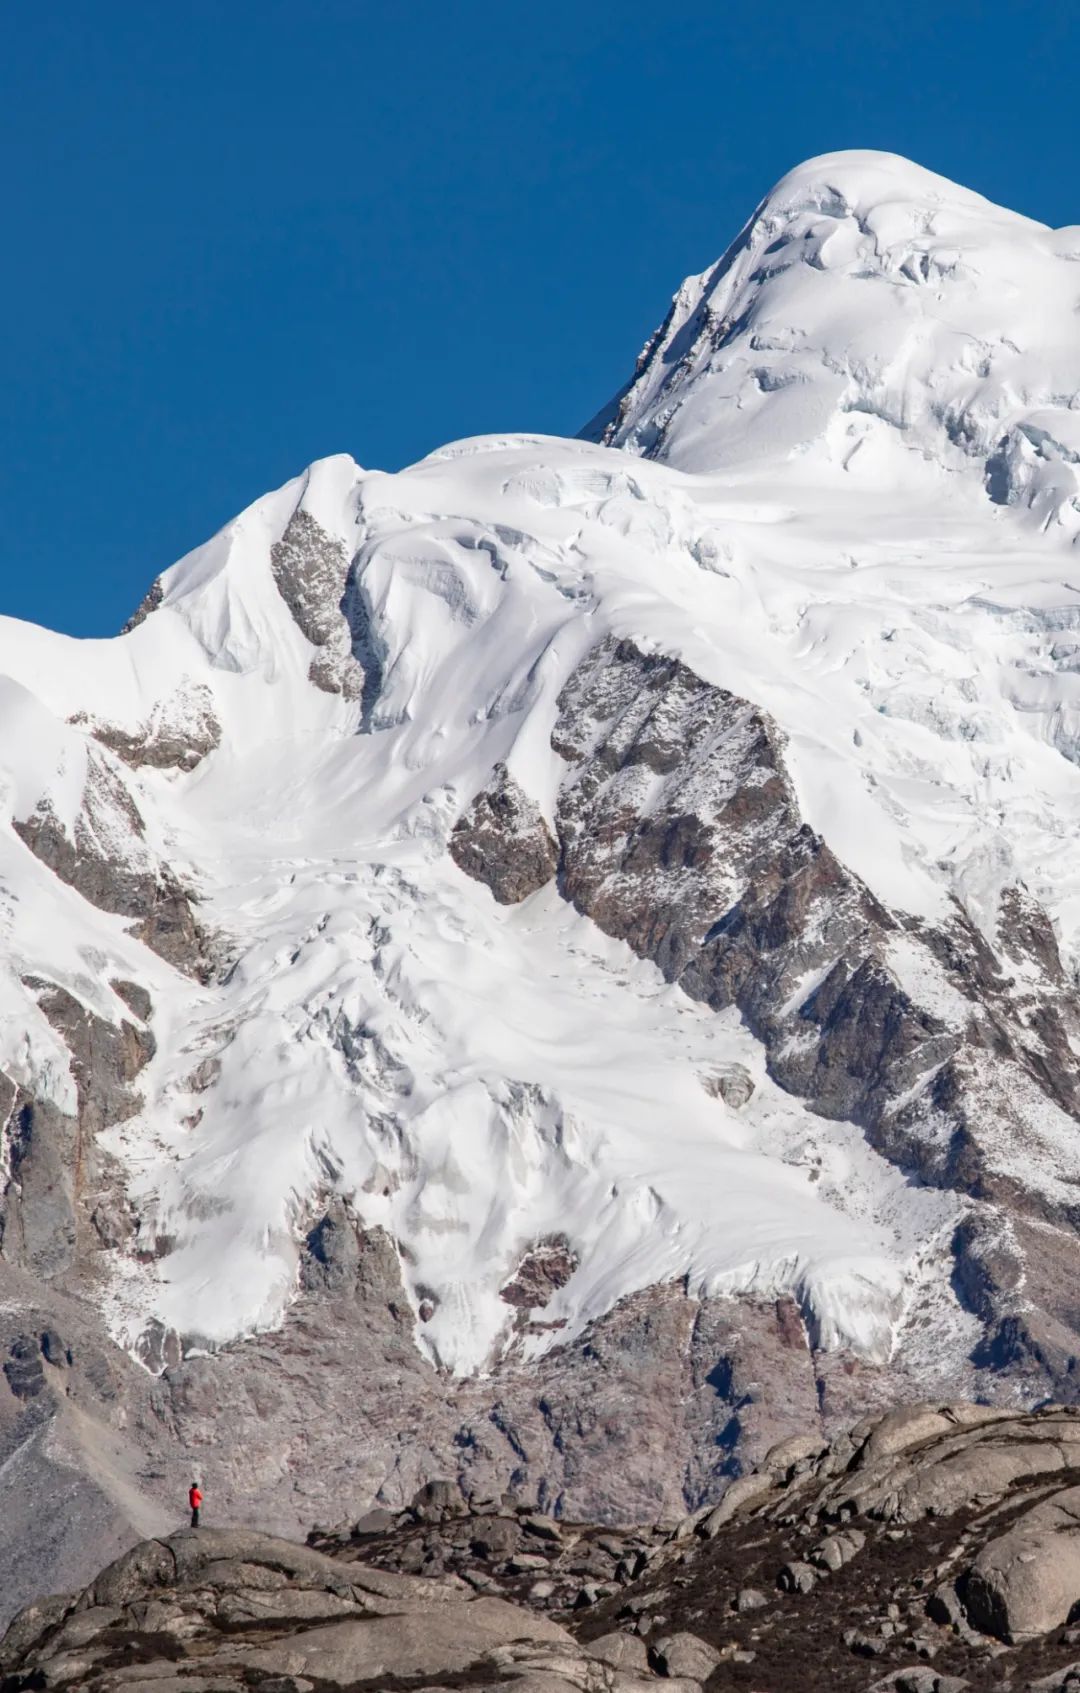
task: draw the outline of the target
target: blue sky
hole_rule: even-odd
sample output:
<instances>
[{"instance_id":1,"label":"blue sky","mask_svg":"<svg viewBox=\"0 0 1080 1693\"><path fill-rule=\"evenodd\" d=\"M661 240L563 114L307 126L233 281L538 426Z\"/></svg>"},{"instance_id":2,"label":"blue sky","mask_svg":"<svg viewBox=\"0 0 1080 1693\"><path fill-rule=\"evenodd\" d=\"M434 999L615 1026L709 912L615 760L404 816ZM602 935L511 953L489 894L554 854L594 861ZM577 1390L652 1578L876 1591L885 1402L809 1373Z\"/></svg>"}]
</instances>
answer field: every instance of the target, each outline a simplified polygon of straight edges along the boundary
<instances>
[{"instance_id":1,"label":"blue sky","mask_svg":"<svg viewBox=\"0 0 1080 1693\"><path fill-rule=\"evenodd\" d=\"M777 176L811 154L854 145L899 151L1035 218L1080 223L1080 136L1074 118L1080 7L985 4L658 6L652 3L369 4L364 0L186 0L181 6L57 0L6 9L0 87L5 261L0 271L4 366L0 395L0 610L89 636L115 631L156 573L249 502L325 453L348 450L364 464L396 467L455 437L499 429L573 433L621 382L680 279L715 258Z\"/></svg>"}]
</instances>

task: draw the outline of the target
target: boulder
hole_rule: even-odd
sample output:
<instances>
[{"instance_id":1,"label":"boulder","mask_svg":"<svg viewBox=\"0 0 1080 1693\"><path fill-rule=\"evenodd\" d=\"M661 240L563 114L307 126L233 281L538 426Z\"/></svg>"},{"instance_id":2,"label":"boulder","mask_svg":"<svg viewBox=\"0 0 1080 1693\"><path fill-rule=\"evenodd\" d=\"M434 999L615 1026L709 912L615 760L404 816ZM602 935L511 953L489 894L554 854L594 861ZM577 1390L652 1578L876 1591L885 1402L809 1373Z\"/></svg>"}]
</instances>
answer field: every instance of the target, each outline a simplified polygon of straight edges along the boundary
<instances>
[{"instance_id":1,"label":"boulder","mask_svg":"<svg viewBox=\"0 0 1080 1693\"><path fill-rule=\"evenodd\" d=\"M559 1544L562 1540L562 1533L560 1527L552 1518L534 1514L524 1518L522 1525L526 1533L549 1542Z\"/></svg>"},{"instance_id":2,"label":"boulder","mask_svg":"<svg viewBox=\"0 0 1080 1693\"><path fill-rule=\"evenodd\" d=\"M766 1454L759 1468L762 1472L779 1481L785 1478L795 1466L819 1457L827 1448L827 1441L817 1432L792 1436L773 1445Z\"/></svg>"},{"instance_id":3,"label":"boulder","mask_svg":"<svg viewBox=\"0 0 1080 1693\"><path fill-rule=\"evenodd\" d=\"M1067 1622L1080 1604L1080 1486L1060 1491L1029 1510L1012 1529L983 1546L959 1586L969 1620L982 1631L1012 1644L1034 1639Z\"/></svg>"},{"instance_id":4,"label":"boulder","mask_svg":"<svg viewBox=\"0 0 1080 1693\"><path fill-rule=\"evenodd\" d=\"M804 1560L793 1560L783 1566L778 1577L778 1586L783 1590L790 1593L809 1593L813 1588L817 1579L816 1571Z\"/></svg>"},{"instance_id":5,"label":"boulder","mask_svg":"<svg viewBox=\"0 0 1080 1693\"><path fill-rule=\"evenodd\" d=\"M467 1504L457 1483L442 1479L437 1479L428 1482L418 1489L411 1501L411 1509L419 1513L464 1515L467 1511Z\"/></svg>"},{"instance_id":6,"label":"boulder","mask_svg":"<svg viewBox=\"0 0 1080 1693\"><path fill-rule=\"evenodd\" d=\"M496 1516L485 1518L471 1539L471 1547L476 1556L486 1559L493 1559L511 1555L521 1543L522 1531L516 1519Z\"/></svg>"},{"instance_id":7,"label":"boulder","mask_svg":"<svg viewBox=\"0 0 1080 1693\"><path fill-rule=\"evenodd\" d=\"M834 1572L840 1569L861 1551L865 1544L865 1534L858 1529L850 1528L827 1537L811 1550L808 1556L810 1563L821 1569Z\"/></svg>"},{"instance_id":8,"label":"boulder","mask_svg":"<svg viewBox=\"0 0 1080 1693\"><path fill-rule=\"evenodd\" d=\"M759 1589L753 1588L743 1588L737 1593L733 1602L735 1611L740 1614L765 1607L769 1602L767 1595Z\"/></svg>"},{"instance_id":9,"label":"boulder","mask_svg":"<svg viewBox=\"0 0 1080 1693\"><path fill-rule=\"evenodd\" d=\"M927 1665L915 1665L901 1669L875 1681L866 1693L962 1693L972 1685L966 1679L936 1671Z\"/></svg>"},{"instance_id":10,"label":"boulder","mask_svg":"<svg viewBox=\"0 0 1080 1693\"><path fill-rule=\"evenodd\" d=\"M693 1633L682 1631L660 1638L649 1645L649 1659L664 1677L683 1677L704 1683L721 1661L720 1652Z\"/></svg>"},{"instance_id":11,"label":"boulder","mask_svg":"<svg viewBox=\"0 0 1080 1693\"><path fill-rule=\"evenodd\" d=\"M589 1655L616 1670L646 1673L648 1669L648 1650L643 1640L637 1635L619 1632L613 1632L601 1636L589 1643L586 1649Z\"/></svg>"},{"instance_id":12,"label":"boulder","mask_svg":"<svg viewBox=\"0 0 1080 1693\"><path fill-rule=\"evenodd\" d=\"M397 1515L383 1507L374 1507L356 1521L352 1529L353 1535L358 1538L367 1538L389 1533L396 1527Z\"/></svg>"},{"instance_id":13,"label":"boulder","mask_svg":"<svg viewBox=\"0 0 1080 1693\"><path fill-rule=\"evenodd\" d=\"M703 1538L711 1539L740 1512L759 1502L773 1490L774 1483L771 1476L759 1470L732 1482L718 1505L698 1524L696 1532Z\"/></svg>"}]
</instances>

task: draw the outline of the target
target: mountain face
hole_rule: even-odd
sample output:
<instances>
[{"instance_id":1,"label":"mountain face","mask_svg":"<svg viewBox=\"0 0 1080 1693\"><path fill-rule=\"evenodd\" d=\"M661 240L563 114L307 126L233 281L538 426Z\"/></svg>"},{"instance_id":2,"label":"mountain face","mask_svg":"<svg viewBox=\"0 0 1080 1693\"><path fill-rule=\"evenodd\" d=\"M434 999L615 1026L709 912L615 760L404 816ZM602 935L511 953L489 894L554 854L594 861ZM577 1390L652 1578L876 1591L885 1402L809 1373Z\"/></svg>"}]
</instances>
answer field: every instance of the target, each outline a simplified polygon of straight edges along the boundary
<instances>
[{"instance_id":1,"label":"mountain face","mask_svg":"<svg viewBox=\"0 0 1080 1693\"><path fill-rule=\"evenodd\" d=\"M696 1508L791 1428L832 1430L876 1404L931 1396L1077 1400L1080 1141L1076 990L1080 879L1080 592L1074 548L1080 504L1080 230L1048 231L893 157L845 153L806 164L778 185L717 267L685 284L623 393L580 440L492 436L454 444L395 476L330 458L260 501L161 577L115 641L83 641L0 622L0 1191L0 1455L8 1483L4 1595L72 1584L161 1518L196 1471L219 1511L286 1532L410 1495L433 1474L526 1490L552 1511L616 1520ZM70 1527L27 1565L25 1538L53 1500Z\"/></svg>"}]
</instances>

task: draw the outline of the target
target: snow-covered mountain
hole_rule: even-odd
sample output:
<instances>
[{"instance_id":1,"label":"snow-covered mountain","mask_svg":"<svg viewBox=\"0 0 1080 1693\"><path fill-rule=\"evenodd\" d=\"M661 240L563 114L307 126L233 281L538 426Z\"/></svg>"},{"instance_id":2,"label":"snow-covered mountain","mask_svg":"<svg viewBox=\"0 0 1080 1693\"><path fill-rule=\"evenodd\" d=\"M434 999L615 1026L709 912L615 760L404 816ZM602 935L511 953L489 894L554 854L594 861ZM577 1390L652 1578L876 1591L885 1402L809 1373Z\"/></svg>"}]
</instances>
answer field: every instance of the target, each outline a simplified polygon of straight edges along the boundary
<instances>
[{"instance_id":1,"label":"snow-covered mountain","mask_svg":"<svg viewBox=\"0 0 1080 1693\"><path fill-rule=\"evenodd\" d=\"M815 159L779 182L719 262L680 287L667 318L641 354L633 379L590 429L605 441L684 470L761 478L766 464L783 464L789 491L823 486L940 497L960 479L977 481L993 504L1021 508L1034 528L1078 529L1080 346L1075 332L1080 226L1051 231L892 155L849 153Z\"/></svg>"},{"instance_id":2,"label":"snow-covered mountain","mask_svg":"<svg viewBox=\"0 0 1080 1693\"><path fill-rule=\"evenodd\" d=\"M345 1408L333 1401L334 1485L358 1505L448 1461L613 1512L612 1447L636 1452L631 1501L705 1498L786 1414L837 1416L887 1394L1072 1392L1079 1153L1075 994L1080 906L1080 483L1080 229L1053 232L885 154L836 154L785 177L717 265L683 285L627 388L580 440L492 436L454 444L395 476L331 458L257 503L159 579L121 637L80 642L11 621L0 623L2 1267L16 1379L43 1379L10 1410L13 1453L46 1399L73 1395L37 1329L55 1305L105 1322L116 1388L82 1410L167 1467L195 1453L234 1501L261 1499L290 1474L297 1518L320 1492L305 1475L281 1375L332 1362L312 1301L335 1295L335 1334L394 1331ZM600 1356L630 1397L666 1346L693 1359L678 1440L582 1421ZM415 1439L369 1432L406 1377ZM242 1396L250 1409L243 1460L213 1450ZM676 1294L689 1327L658 1340Z\"/></svg>"}]
</instances>

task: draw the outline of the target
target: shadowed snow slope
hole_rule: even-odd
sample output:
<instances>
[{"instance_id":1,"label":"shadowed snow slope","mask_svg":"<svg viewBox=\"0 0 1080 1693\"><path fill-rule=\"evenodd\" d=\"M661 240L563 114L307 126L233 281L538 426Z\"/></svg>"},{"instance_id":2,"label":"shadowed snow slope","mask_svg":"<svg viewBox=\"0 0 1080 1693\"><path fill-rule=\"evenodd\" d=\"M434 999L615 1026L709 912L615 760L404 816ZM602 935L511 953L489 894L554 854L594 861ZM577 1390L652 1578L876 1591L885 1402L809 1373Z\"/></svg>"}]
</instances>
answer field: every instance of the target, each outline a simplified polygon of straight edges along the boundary
<instances>
[{"instance_id":1,"label":"shadowed snow slope","mask_svg":"<svg viewBox=\"0 0 1080 1693\"><path fill-rule=\"evenodd\" d=\"M3 1251L42 1273L47 1260L92 1281L115 1336L158 1369L163 1333L189 1352L278 1324L295 1292L301 1243L335 1193L397 1243L422 1349L460 1374L489 1368L513 1339L526 1358L567 1339L629 1292L683 1276L692 1294L794 1294L814 1345L959 1372L982 1329L1020 1311L1024 1228L1070 1251L1080 1164L1070 1006L1080 917L1080 586L1075 586L1079 232L1050 232L884 154L815 160L781 182L719 265L685 285L599 444L532 437L467 440L393 476L329 459L255 505L162 577L116 641L77 642L11 622L1 624L0 1055L8 1082ZM78 1015L138 1046L139 1097L99 1099L65 1032ZM530 1252L563 1242L566 1270L523 1328L504 1292ZM36 1124L45 1105L76 1129L71 1163L49 1173ZM503 875L494 859L518 850L532 880Z\"/></svg>"}]
</instances>

